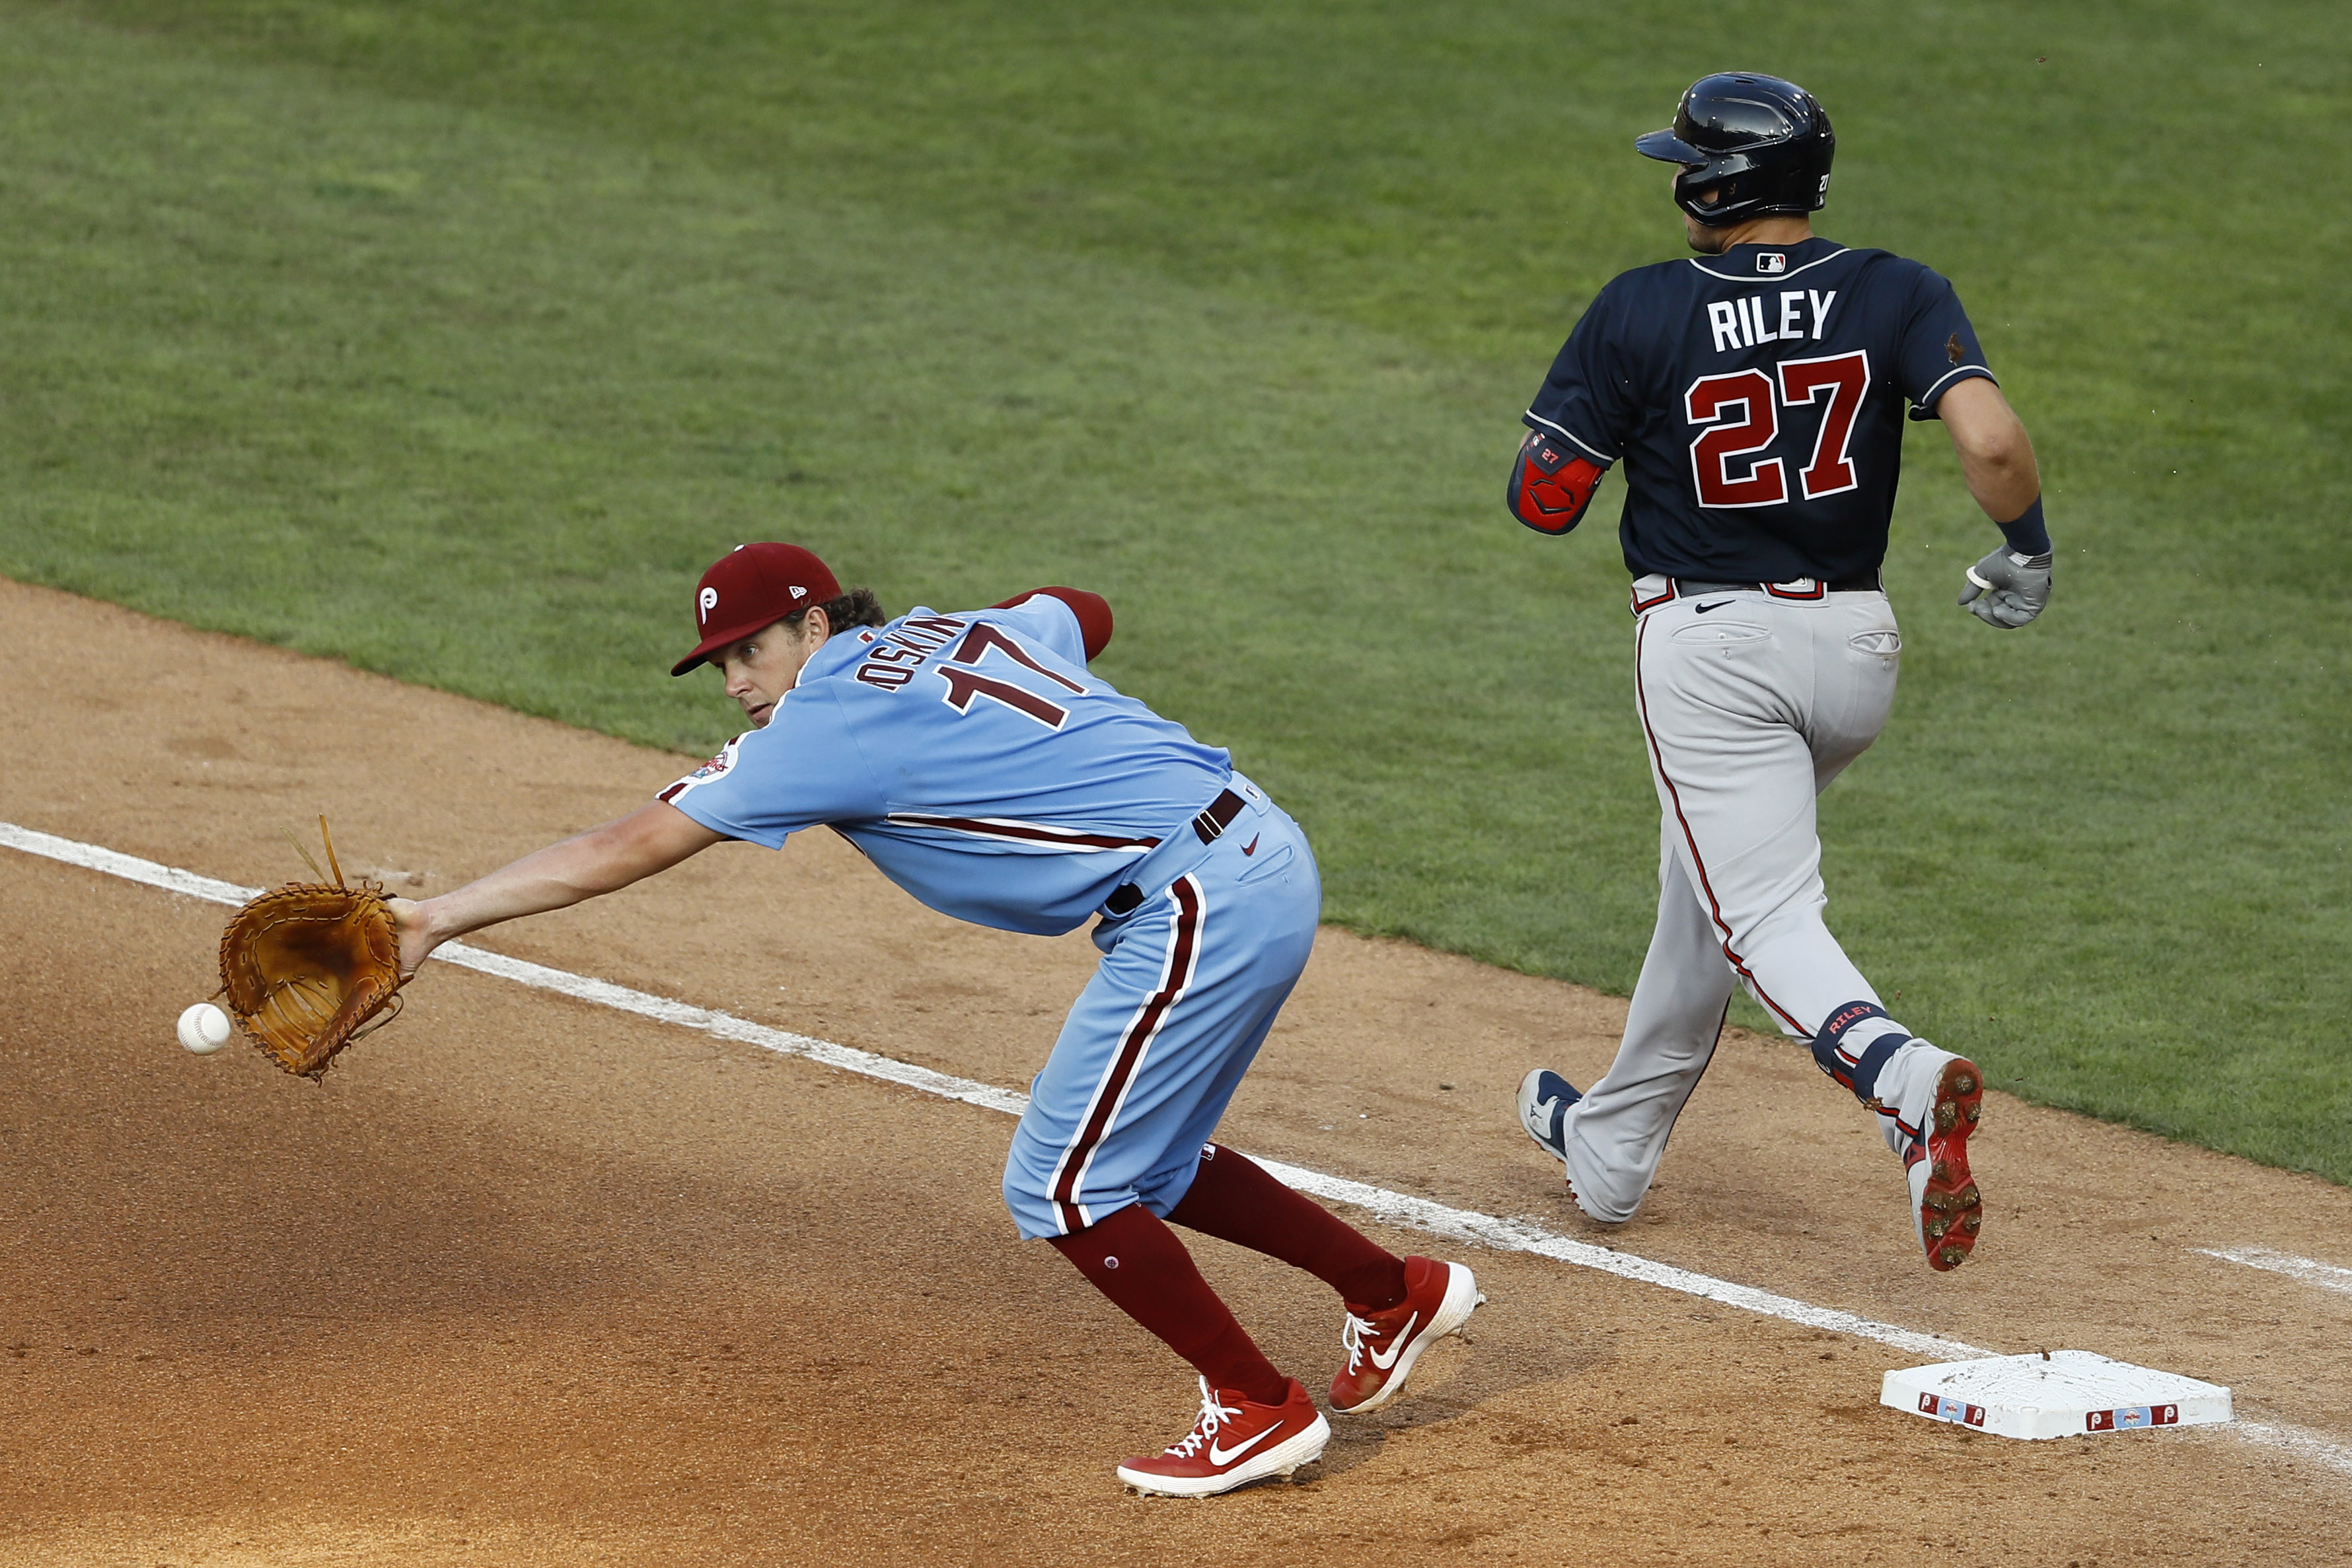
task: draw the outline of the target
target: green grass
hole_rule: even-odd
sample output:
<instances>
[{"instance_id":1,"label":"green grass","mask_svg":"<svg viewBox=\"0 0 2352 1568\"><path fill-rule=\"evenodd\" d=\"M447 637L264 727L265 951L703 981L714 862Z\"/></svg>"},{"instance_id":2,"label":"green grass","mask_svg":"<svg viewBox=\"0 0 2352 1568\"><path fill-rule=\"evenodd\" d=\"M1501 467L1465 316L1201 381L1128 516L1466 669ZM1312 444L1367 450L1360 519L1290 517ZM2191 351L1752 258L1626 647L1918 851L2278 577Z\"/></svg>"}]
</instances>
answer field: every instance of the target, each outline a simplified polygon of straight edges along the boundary
<instances>
[{"instance_id":1,"label":"green grass","mask_svg":"<svg viewBox=\"0 0 2352 1568\"><path fill-rule=\"evenodd\" d=\"M1593 4L1092 6L551 0L1 4L0 570L688 751L727 732L709 682L667 680L700 566L744 538L797 538L896 604L967 605L1047 580L1100 588L1121 612L1106 674L1237 753L1315 834L1336 920L1622 990L1646 941L1656 822L1631 711L1622 574L1605 520L1564 543L1525 535L1498 505L1517 413L1585 297L1621 267L1678 254L1662 171L1627 149L1736 38L1831 103L1844 146L1824 233L1921 256L1955 278L2042 450L2063 561L2056 608L2026 632L1994 634L1951 606L1958 567L1988 545L1934 425L1916 430L1889 575L1910 644L1894 726L1824 802L1832 924L1908 1020L2030 1096L2352 1182L2352 852L2346 291L2338 285L2352 84L2330 12L2308 5L1731 5L1702 28Z\"/></svg>"}]
</instances>

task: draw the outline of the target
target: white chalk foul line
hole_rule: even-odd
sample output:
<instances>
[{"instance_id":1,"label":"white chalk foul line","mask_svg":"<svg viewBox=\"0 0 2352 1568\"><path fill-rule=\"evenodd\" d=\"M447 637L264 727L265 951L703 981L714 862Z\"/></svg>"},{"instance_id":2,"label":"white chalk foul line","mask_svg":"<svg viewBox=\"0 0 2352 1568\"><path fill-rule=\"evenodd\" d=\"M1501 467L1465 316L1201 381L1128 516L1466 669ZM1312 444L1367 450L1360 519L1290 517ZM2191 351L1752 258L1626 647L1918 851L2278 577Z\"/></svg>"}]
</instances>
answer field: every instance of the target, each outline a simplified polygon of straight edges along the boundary
<instances>
[{"instance_id":1,"label":"white chalk foul line","mask_svg":"<svg viewBox=\"0 0 2352 1568\"><path fill-rule=\"evenodd\" d=\"M1471 1211L1286 1163L1262 1159L1259 1164L1294 1190L1361 1209L1381 1222L1500 1251L1541 1257L1826 1332L1867 1339L1934 1361L1982 1357L1993 1352L1559 1236L1532 1223ZM1029 1104L1024 1094L583 976L452 942L436 949L436 959L541 989L952 1100L1018 1117ZM230 907L243 904L261 892L86 843L0 821L0 846ZM2227 1430L2352 1476L2352 1450L2306 1428L2237 1420Z\"/></svg>"},{"instance_id":2,"label":"white chalk foul line","mask_svg":"<svg viewBox=\"0 0 2352 1568\"><path fill-rule=\"evenodd\" d=\"M1937 1362L1969 1359L1996 1354L1981 1348L1823 1307L1551 1233L1530 1222L1454 1208L1431 1200L1276 1161L1252 1156L1286 1185L1311 1196L1360 1208L1382 1222L1497 1250L1528 1253L1821 1330L1873 1340Z\"/></svg>"},{"instance_id":3,"label":"white chalk foul line","mask_svg":"<svg viewBox=\"0 0 2352 1568\"><path fill-rule=\"evenodd\" d=\"M2229 1249L2194 1249L2203 1255L2284 1275L2334 1291L2352 1294L2352 1270L2260 1247Z\"/></svg>"},{"instance_id":4,"label":"white chalk foul line","mask_svg":"<svg viewBox=\"0 0 2352 1568\"><path fill-rule=\"evenodd\" d=\"M1936 1361L1963 1359L1993 1354L1977 1347L1780 1295L1560 1236L1530 1223L1468 1210L1282 1162L1260 1160L1276 1179L1310 1196L1356 1207L1388 1223L1494 1249L1540 1256L1817 1329L1869 1339ZM1018 1116L1028 1107L1024 1094L598 979L452 942L436 949L436 959L577 999L813 1061L940 1097ZM259 892L100 847L0 822L0 845L223 905L240 905Z\"/></svg>"},{"instance_id":5,"label":"white chalk foul line","mask_svg":"<svg viewBox=\"0 0 2352 1568\"><path fill-rule=\"evenodd\" d=\"M729 1015L451 941L436 950L436 960L670 1024L793 1055L943 1097L1019 1116L1027 1108L1027 1096L814 1038L775 1030ZM233 908L258 895L261 892L102 848L0 822L0 845Z\"/></svg>"}]
</instances>

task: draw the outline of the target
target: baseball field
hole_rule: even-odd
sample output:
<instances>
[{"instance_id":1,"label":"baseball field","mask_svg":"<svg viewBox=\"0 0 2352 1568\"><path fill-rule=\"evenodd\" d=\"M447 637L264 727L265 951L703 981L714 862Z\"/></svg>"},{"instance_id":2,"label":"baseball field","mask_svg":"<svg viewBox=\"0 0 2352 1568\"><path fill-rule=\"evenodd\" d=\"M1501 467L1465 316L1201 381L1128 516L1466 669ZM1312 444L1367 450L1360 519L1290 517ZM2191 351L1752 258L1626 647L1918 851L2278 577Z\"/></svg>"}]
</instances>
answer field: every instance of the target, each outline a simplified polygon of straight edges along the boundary
<instances>
[{"instance_id":1,"label":"baseball field","mask_svg":"<svg viewBox=\"0 0 2352 1568\"><path fill-rule=\"evenodd\" d=\"M0 822L253 887L301 874L287 832L327 811L347 860L431 893L638 802L733 732L709 679L668 680L700 568L743 538L795 538L902 611L1071 581L1118 606L1104 674L1235 754L1312 835L1333 924L1225 1133L1245 1151L1971 1347L2092 1349L2233 1385L2244 1428L2030 1445L1945 1430L1875 1405L1880 1372L1932 1358L1854 1333L1372 1217L1384 1245L1471 1261L1493 1300L1396 1408L1344 1427L1314 1479L1193 1507L1121 1497L1108 1464L1179 1435L1189 1378L1063 1266L1015 1244L994 1192L1009 1124L996 1112L443 966L319 1088L171 1045L171 1016L207 993L222 909L49 858L0 852L1 1149L15 1222L0 1233L0 1558L28 1563L1172 1561L1183 1558L1703 1561L2323 1562L2350 1552L2352 852L2345 291L2334 281L2352 79L2323 6L1734 5L1689 20L1593 5L1077 5L0 0ZM1922 257L1954 279L2041 454L2060 564L2050 613L2003 635L1955 608L1960 568L1992 542L1933 425L1917 432L1886 575L1907 643L1895 721L1822 805L1832 926L1916 1029L1985 1065L1987 1243L1956 1276L1918 1266L1885 1151L1796 1047L1736 1030L1635 1225L1583 1222L1511 1118L1510 1088L1538 1060L1586 1080L1607 1062L1650 925L1657 822L1632 704L1613 480L1577 536L1538 539L1500 506L1517 413L1586 298L1619 269L1680 253L1662 177L1628 149L1694 76L1732 62L1795 76L1831 105L1842 142L1826 235ZM1007 1091L1027 1082L1093 949L951 926L832 844L797 843L779 860L732 848L603 904L491 933L483 946ZM1264 1260L1210 1245L1203 1265L1280 1362L1313 1383L1338 1352L1337 1313Z\"/></svg>"}]
</instances>

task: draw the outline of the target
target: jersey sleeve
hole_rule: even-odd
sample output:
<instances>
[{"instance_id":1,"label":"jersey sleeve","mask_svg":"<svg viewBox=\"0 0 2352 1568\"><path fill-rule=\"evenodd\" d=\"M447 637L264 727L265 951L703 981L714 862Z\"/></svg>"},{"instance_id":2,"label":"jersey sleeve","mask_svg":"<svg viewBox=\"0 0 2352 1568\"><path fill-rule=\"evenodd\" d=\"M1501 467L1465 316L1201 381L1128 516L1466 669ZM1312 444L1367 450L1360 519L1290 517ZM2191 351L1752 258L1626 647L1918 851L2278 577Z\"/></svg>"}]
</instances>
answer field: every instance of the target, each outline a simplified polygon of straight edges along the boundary
<instances>
[{"instance_id":1,"label":"jersey sleeve","mask_svg":"<svg viewBox=\"0 0 2352 1568\"><path fill-rule=\"evenodd\" d=\"M714 831L776 850L793 832L816 825L867 820L886 814L883 794L828 683L786 695L765 727L740 736L707 764L665 789L657 797Z\"/></svg>"},{"instance_id":2,"label":"jersey sleeve","mask_svg":"<svg viewBox=\"0 0 2352 1568\"><path fill-rule=\"evenodd\" d=\"M1937 418L1937 404L1945 391L1963 380L1979 377L1995 382L1973 329L1949 281L1923 266L1914 283L1898 353L1897 371L1901 389L1911 404L1909 418L1916 422Z\"/></svg>"},{"instance_id":3,"label":"jersey sleeve","mask_svg":"<svg viewBox=\"0 0 2352 1568\"><path fill-rule=\"evenodd\" d=\"M1620 289L1614 281L1594 298L1563 345L1545 382L1522 420L1529 428L1567 440L1589 460L1606 467L1622 456L1624 440L1637 422L1633 382L1623 371L1623 345L1616 341Z\"/></svg>"},{"instance_id":4,"label":"jersey sleeve","mask_svg":"<svg viewBox=\"0 0 2352 1568\"><path fill-rule=\"evenodd\" d=\"M1019 612L1019 616L1000 616L1006 625L1076 664L1085 665L1104 650L1112 637L1113 619L1108 601L1095 593L1061 587L1047 587L1030 591L991 607L997 612Z\"/></svg>"}]
</instances>

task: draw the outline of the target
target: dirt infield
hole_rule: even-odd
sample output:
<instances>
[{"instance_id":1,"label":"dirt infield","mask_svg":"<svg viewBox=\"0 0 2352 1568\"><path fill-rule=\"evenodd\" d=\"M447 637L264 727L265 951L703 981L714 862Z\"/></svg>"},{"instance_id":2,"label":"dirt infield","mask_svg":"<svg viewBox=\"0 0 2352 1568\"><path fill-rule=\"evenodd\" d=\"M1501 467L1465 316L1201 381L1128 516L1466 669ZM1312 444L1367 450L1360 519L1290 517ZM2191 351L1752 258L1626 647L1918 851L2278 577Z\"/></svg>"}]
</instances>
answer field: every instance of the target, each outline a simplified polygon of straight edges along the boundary
<instances>
[{"instance_id":1,"label":"dirt infield","mask_svg":"<svg viewBox=\"0 0 2352 1568\"><path fill-rule=\"evenodd\" d=\"M1389 1412L1346 1421L1306 1483L1185 1504L1123 1495L1110 1465L1181 1436L1192 1416L1191 1375L1044 1249L1017 1242L996 1198L1006 1118L439 966L412 988L407 1013L316 1086L281 1077L244 1047L198 1060L172 1043L173 1016L210 991L218 908L0 850L0 1154L11 1220L0 1237L0 1561L11 1563L669 1563L1684 1562L2224 1563L2352 1561L2352 1478L2211 1430L2021 1444L1943 1428L1874 1404L1892 1351L1541 1260L1466 1251L1492 1301ZM1621 1001L1331 931L1222 1134L1237 1146L1984 1346L2087 1348L2232 1385L2242 1414L2352 1440L2352 1299L2193 1250L2262 1245L2352 1264L2352 1192L1995 1097L1976 1156L1990 1217L1975 1260L1946 1278L1914 1260L1898 1172L1860 1115L1789 1043L1735 1035L1684 1119L1659 1191L1631 1227L1585 1224L1510 1117L1509 1090L1537 1059L1590 1077L1612 1052ZM62 595L0 581L0 819L253 885L302 874L285 835L327 810L344 861L436 893L553 836L625 810L683 770L678 758ZM728 845L641 889L480 937L479 945L1009 1087L1025 1085L1095 956L1082 936L1048 942L961 927L917 907L826 834L774 855ZM1319 1286L1255 1257L1201 1241L1202 1261L1277 1362L1318 1388L1339 1360L1339 1314Z\"/></svg>"}]
</instances>

